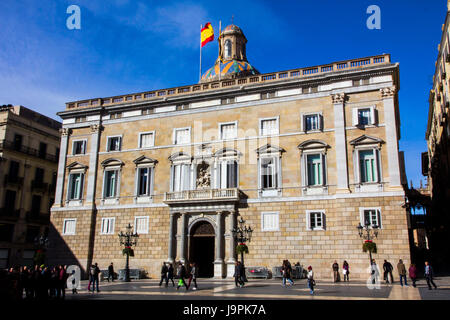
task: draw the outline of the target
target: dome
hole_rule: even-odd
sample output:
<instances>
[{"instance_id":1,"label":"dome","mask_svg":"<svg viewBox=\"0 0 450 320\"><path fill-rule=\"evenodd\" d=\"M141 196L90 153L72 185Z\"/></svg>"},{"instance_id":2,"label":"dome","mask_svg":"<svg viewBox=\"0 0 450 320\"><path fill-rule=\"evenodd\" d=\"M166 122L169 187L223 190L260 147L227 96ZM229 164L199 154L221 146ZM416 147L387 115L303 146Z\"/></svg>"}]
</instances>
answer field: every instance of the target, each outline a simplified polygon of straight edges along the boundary
<instances>
[{"instance_id":1,"label":"dome","mask_svg":"<svg viewBox=\"0 0 450 320\"><path fill-rule=\"evenodd\" d=\"M246 61L230 60L224 62L220 64L220 74L222 79L231 78L233 77L233 74L245 76L258 74L259 72L252 66ZM219 78L219 64L217 61L214 66L207 70L202 76L201 81L205 81L218 80Z\"/></svg>"},{"instance_id":2,"label":"dome","mask_svg":"<svg viewBox=\"0 0 450 320\"><path fill-rule=\"evenodd\" d=\"M237 26L233 24L229 25L222 31L227 33L230 32L236 32L241 33L243 34L242 30Z\"/></svg>"}]
</instances>

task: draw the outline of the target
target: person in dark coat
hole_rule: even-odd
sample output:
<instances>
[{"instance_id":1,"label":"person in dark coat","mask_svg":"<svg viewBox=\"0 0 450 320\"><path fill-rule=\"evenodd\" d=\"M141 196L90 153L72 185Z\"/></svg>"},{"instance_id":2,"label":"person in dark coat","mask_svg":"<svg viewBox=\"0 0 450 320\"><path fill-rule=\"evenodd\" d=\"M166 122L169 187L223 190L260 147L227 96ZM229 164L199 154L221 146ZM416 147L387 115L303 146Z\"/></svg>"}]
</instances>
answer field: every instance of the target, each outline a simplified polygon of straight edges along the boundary
<instances>
[{"instance_id":1,"label":"person in dark coat","mask_svg":"<svg viewBox=\"0 0 450 320\"><path fill-rule=\"evenodd\" d=\"M417 269L415 265L415 264L412 263L409 268L409 276L412 282L414 288L415 286L416 288L417 273Z\"/></svg>"},{"instance_id":2,"label":"person in dark coat","mask_svg":"<svg viewBox=\"0 0 450 320\"><path fill-rule=\"evenodd\" d=\"M400 259L398 265L397 263L398 274L399 272L400 282L401 286L403 286L403 279L404 281L405 286L409 286L407 284L406 272L406 268L402 260L403 259Z\"/></svg>"},{"instance_id":3,"label":"person in dark coat","mask_svg":"<svg viewBox=\"0 0 450 320\"><path fill-rule=\"evenodd\" d=\"M433 285L436 290L437 288L437 287L433 280L433 270L431 266L428 261L425 261L425 276L429 290L432 290L431 284Z\"/></svg>"},{"instance_id":4,"label":"person in dark coat","mask_svg":"<svg viewBox=\"0 0 450 320\"><path fill-rule=\"evenodd\" d=\"M290 285L294 285L294 283L292 279L291 280L292 268L288 260L284 260L283 263L281 270L282 272L283 280L282 285L285 286L286 284L286 280L288 281Z\"/></svg>"},{"instance_id":5,"label":"person in dark coat","mask_svg":"<svg viewBox=\"0 0 450 320\"><path fill-rule=\"evenodd\" d=\"M335 260L332 266L334 281L335 282L339 282L340 280L339 265L336 260Z\"/></svg>"},{"instance_id":6,"label":"person in dark coat","mask_svg":"<svg viewBox=\"0 0 450 320\"><path fill-rule=\"evenodd\" d=\"M167 275L167 285L169 280L172 282L173 286L174 287L175 287L174 280L174 268L172 263L169 263Z\"/></svg>"},{"instance_id":7,"label":"person in dark coat","mask_svg":"<svg viewBox=\"0 0 450 320\"><path fill-rule=\"evenodd\" d=\"M178 268L178 273L179 281L177 287L177 291L183 284L186 288L186 292L188 289L188 287L185 280L187 273L187 272L186 268L184 264L180 262L179 269Z\"/></svg>"},{"instance_id":8,"label":"person in dark coat","mask_svg":"<svg viewBox=\"0 0 450 320\"><path fill-rule=\"evenodd\" d=\"M99 268L97 263L94 264L94 269L93 286L93 291L97 290L97 292L100 292L99 287L99 276L101 272Z\"/></svg>"},{"instance_id":9,"label":"person in dark coat","mask_svg":"<svg viewBox=\"0 0 450 320\"><path fill-rule=\"evenodd\" d=\"M345 281L349 282L349 265L347 261L345 259L343 263L343 267L344 283Z\"/></svg>"},{"instance_id":10,"label":"person in dark coat","mask_svg":"<svg viewBox=\"0 0 450 320\"><path fill-rule=\"evenodd\" d=\"M234 274L235 282L236 287L241 287L241 289L244 285L244 282L241 277L243 268L242 267L241 263L238 261L236 261L235 266L235 270Z\"/></svg>"},{"instance_id":11,"label":"person in dark coat","mask_svg":"<svg viewBox=\"0 0 450 320\"><path fill-rule=\"evenodd\" d=\"M161 286L164 280L165 282L165 287L169 286L168 285L168 278L167 274L168 272L168 268L165 262L163 262L161 269L161 276L159 286Z\"/></svg>"},{"instance_id":12,"label":"person in dark coat","mask_svg":"<svg viewBox=\"0 0 450 320\"><path fill-rule=\"evenodd\" d=\"M386 260L384 260L383 268L384 272L384 281L385 279L386 283L389 283L389 275L390 277L390 283L392 283L394 282L393 277L392 270L393 272L393 267L391 263Z\"/></svg>"}]
</instances>

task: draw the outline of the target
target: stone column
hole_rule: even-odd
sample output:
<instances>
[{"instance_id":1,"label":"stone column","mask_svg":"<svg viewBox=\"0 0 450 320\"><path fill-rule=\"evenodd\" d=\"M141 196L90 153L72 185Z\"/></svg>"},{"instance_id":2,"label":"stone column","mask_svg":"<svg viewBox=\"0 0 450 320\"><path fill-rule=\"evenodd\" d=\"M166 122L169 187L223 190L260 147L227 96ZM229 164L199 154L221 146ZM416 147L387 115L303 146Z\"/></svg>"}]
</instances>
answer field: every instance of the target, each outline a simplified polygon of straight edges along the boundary
<instances>
[{"instance_id":1,"label":"stone column","mask_svg":"<svg viewBox=\"0 0 450 320\"><path fill-rule=\"evenodd\" d=\"M214 277L217 278L221 278L223 277L223 273L224 261L222 253L223 236L223 211L218 211L217 214L216 235L215 233L215 250L214 273Z\"/></svg>"},{"instance_id":2,"label":"stone column","mask_svg":"<svg viewBox=\"0 0 450 320\"><path fill-rule=\"evenodd\" d=\"M186 246L187 248L186 241L186 228L187 218L187 214L186 212L182 212L181 215L182 222L181 226L181 230L180 249L180 260L183 264L184 263L187 261L186 256Z\"/></svg>"},{"instance_id":3,"label":"stone column","mask_svg":"<svg viewBox=\"0 0 450 320\"><path fill-rule=\"evenodd\" d=\"M335 146L336 158L337 180L337 193L349 193L348 174L348 167L347 156L347 144L345 130L345 112L344 110L345 96L344 92L339 94L334 94L331 96L334 107L335 133Z\"/></svg>"},{"instance_id":4,"label":"stone column","mask_svg":"<svg viewBox=\"0 0 450 320\"><path fill-rule=\"evenodd\" d=\"M89 172L87 184L86 203L88 205L95 205L95 199L97 176L97 169L98 155L100 138L101 124L95 124L91 126L91 141L90 145L89 166Z\"/></svg>"},{"instance_id":5,"label":"stone column","mask_svg":"<svg viewBox=\"0 0 450 320\"><path fill-rule=\"evenodd\" d=\"M55 194L55 199L54 206L58 207L62 206L62 204L64 185L65 176L66 158L68 145L68 141L71 129L67 128L61 128L60 131L61 137L60 150L58 166L57 180L57 184Z\"/></svg>"},{"instance_id":6,"label":"stone column","mask_svg":"<svg viewBox=\"0 0 450 320\"><path fill-rule=\"evenodd\" d=\"M228 260L226 261L227 267L227 276L228 278L233 277L234 273L234 269L236 260L236 244L234 236L232 230L236 228L236 213L234 210L230 212L230 219L229 240L229 247Z\"/></svg>"},{"instance_id":7,"label":"stone column","mask_svg":"<svg viewBox=\"0 0 450 320\"><path fill-rule=\"evenodd\" d=\"M172 263L174 263L175 257L176 256L174 250L176 247L175 231L176 221L176 213L172 212L170 212L170 219L169 234L169 238L168 255L167 262Z\"/></svg>"},{"instance_id":8,"label":"stone column","mask_svg":"<svg viewBox=\"0 0 450 320\"><path fill-rule=\"evenodd\" d=\"M396 92L396 86L380 89L381 96L382 96L384 107L384 113L386 133L386 143L388 162L388 167L390 186L395 188L401 187L401 181L399 161L397 122L396 119L395 104L394 100Z\"/></svg>"}]
</instances>

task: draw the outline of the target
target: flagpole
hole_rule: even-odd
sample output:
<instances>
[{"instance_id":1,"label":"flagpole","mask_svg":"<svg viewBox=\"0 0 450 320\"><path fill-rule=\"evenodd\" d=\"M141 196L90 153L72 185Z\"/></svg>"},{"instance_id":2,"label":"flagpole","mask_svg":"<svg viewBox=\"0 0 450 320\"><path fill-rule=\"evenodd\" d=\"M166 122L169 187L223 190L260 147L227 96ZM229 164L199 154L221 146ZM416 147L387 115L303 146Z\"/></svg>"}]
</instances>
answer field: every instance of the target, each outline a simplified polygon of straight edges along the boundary
<instances>
[{"instance_id":1,"label":"flagpole","mask_svg":"<svg viewBox=\"0 0 450 320\"><path fill-rule=\"evenodd\" d=\"M201 35L201 31L200 33L200 58L199 75L199 82L201 81L201 77L202 65L202 45L201 47L202 42ZM203 26L202 23L200 28L202 31Z\"/></svg>"},{"instance_id":2,"label":"flagpole","mask_svg":"<svg viewBox=\"0 0 450 320\"><path fill-rule=\"evenodd\" d=\"M220 40L221 32L221 19L219 22L219 81L221 81L221 57L220 53L221 39Z\"/></svg>"}]
</instances>

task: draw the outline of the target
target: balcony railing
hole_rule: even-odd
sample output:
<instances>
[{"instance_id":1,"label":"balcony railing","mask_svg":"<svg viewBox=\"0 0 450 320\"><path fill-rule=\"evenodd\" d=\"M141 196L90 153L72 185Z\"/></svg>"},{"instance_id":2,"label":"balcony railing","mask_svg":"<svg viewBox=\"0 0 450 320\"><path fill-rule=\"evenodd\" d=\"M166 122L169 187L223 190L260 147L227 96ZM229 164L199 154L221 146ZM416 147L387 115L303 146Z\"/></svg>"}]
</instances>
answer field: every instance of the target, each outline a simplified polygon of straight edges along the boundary
<instances>
[{"instance_id":1,"label":"balcony railing","mask_svg":"<svg viewBox=\"0 0 450 320\"><path fill-rule=\"evenodd\" d=\"M44 224L49 222L50 216L48 213L42 213L30 211L29 211L27 212L26 213L26 218L27 222L39 223Z\"/></svg>"},{"instance_id":2,"label":"balcony railing","mask_svg":"<svg viewBox=\"0 0 450 320\"><path fill-rule=\"evenodd\" d=\"M2 219L15 220L15 219L19 218L20 212L20 210L15 210L10 208L4 207L2 208L0 208L0 219Z\"/></svg>"},{"instance_id":3,"label":"balcony railing","mask_svg":"<svg viewBox=\"0 0 450 320\"><path fill-rule=\"evenodd\" d=\"M10 175L5 175L4 180L4 186L9 185L16 185L20 187L23 185L23 177L14 176Z\"/></svg>"},{"instance_id":4,"label":"balcony railing","mask_svg":"<svg viewBox=\"0 0 450 320\"><path fill-rule=\"evenodd\" d=\"M32 156L33 156L53 162L58 162L58 158L56 155L45 153L39 150L18 144L11 141L6 140L2 140L1 142L0 140L0 150L5 149L13 150L19 152Z\"/></svg>"},{"instance_id":5,"label":"balcony railing","mask_svg":"<svg viewBox=\"0 0 450 320\"><path fill-rule=\"evenodd\" d=\"M33 180L32 179L31 186L32 191L48 192L48 183L45 183L41 181Z\"/></svg>"},{"instance_id":6,"label":"balcony railing","mask_svg":"<svg viewBox=\"0 0 450 320\"><path fill-rule=\"evenodd\" d=\"M239 190L236 188L229 188L227 189L210 189L190 190L174 192L166 192L164 198L164 202L169 203L192 202L190 203L196 202L219 201L239 201Z\"/></svg>"}]
</instances>

